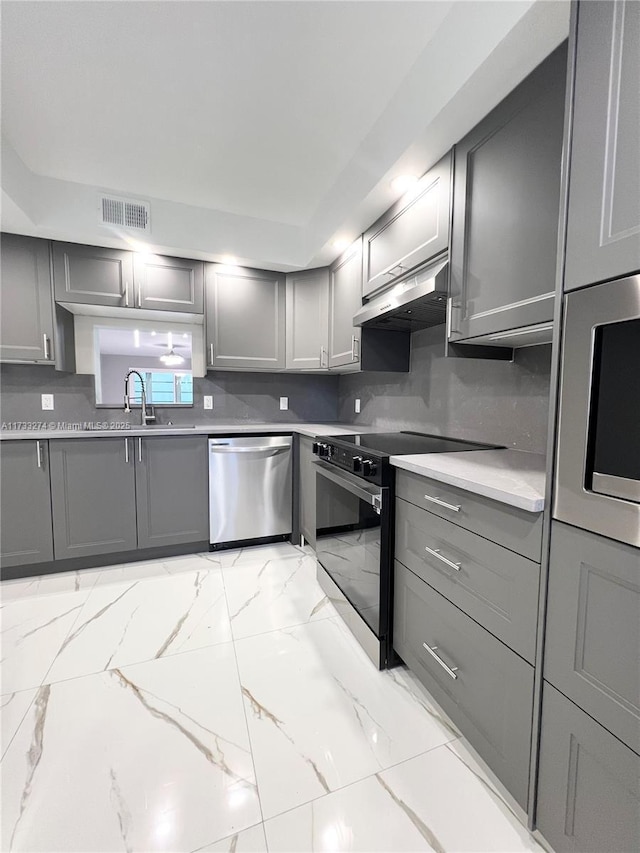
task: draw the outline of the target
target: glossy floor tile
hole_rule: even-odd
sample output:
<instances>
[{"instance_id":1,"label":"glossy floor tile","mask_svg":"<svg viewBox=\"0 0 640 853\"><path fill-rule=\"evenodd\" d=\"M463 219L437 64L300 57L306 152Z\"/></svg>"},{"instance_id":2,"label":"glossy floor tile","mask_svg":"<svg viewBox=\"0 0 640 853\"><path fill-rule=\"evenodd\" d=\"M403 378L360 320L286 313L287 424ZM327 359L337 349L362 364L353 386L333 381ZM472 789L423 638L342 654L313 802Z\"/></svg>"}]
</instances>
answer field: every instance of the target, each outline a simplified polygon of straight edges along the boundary
<instances>
[{"instance_id":1,"label":"glossy floor tile","mask_svg":"<svg viewBox=\"0 0 640 853\"><path fill-rule=\"evenodd\" d=\"M310 549L283 544L225 552L207 553L0 584L2 648L2 849L43 851L173 851L183 853L246 853L326 851L534 851L538 847L414 676L404 668L378 673L317 585L315 559Z\"/></svg>"}]
</instances>

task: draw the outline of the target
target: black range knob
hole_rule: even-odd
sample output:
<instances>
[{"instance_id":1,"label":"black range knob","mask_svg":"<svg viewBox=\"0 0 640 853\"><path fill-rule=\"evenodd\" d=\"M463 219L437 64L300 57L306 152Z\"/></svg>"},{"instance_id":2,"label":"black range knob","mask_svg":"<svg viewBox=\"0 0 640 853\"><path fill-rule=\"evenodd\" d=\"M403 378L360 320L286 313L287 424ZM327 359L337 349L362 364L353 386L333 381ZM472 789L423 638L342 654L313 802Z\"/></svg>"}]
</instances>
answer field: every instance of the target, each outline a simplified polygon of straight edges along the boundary
<instances>
[{"instance_id":1,"label":"black range knob","mask_svg":"<svg viewBox=\"0 0 640 853\"><path fill-rule=\"evenodd\" d=\"M361 469L364 476L371 476L375 474L377 469L374 461L368 459L364 459L361 464Z\"/></svg>"},{"instance_id":2,"label":"black range knob","mask_svg":"<svg viewBox=\"0 0 640 853\"><path fill-rule=\"evenodd\" d=\"M354 473L360 473L362 465L362 461L363 461L361 456L356 456L352 458L352 469Z\"/></svg>"}]
</instances>

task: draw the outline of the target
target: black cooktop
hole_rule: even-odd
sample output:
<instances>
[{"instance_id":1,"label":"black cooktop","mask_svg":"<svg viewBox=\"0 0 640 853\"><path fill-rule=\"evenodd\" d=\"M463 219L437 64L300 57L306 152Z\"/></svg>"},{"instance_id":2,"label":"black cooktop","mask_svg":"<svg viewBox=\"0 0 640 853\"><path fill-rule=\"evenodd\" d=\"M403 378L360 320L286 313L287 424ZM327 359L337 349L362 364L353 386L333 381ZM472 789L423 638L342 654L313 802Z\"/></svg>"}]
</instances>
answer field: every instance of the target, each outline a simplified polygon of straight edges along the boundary
<instances>
[{"instance_id":1,"label":"black cooktop","mask_svg":"<svg viewBox=\"0 0 640 853\"><path fill-rule=\"evenodd\" d=\"M435 435L425 434L414 432L403 431L392 433L378 433L332 436L328 436L322 440L362 448L381 457L387 456L420 454L440 452L459 452L486 449L498 449L500 445L472 442Z\"/></svg>"}]
</instances>

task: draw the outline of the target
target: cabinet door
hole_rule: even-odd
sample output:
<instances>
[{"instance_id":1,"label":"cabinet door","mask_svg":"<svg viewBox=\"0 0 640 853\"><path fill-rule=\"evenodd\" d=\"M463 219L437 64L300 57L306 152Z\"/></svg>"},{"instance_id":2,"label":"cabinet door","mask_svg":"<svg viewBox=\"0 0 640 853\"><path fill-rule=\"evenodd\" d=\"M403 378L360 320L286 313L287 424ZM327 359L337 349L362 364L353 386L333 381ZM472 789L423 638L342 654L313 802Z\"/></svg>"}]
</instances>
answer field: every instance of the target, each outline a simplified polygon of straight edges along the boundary
<instances>
[{"instance_id":1,"label":"cabinet door","mask_svg":"<svg viewBox=\"0 0 640 853\"><path fill-rule=\"evenodd\" d=\"M202 314L204 310L204 262L156 255L136 254L134 258L134 275L136 307L168 311Z\"/></svg>"},{"instance_id":2,"label":"cabinet door","mask_svg":"<svg viewBox=\"0 0 640 853\"><path fill-rule=\"evenodd\" d=\"M544 683L537 807L537 827L557 853L629 853L640 849L640 757L629 749L550 685Z\"/></svg>"},{"instance_id":3,"label":"cabinet door","mask_svg":"<svg viewBox=\"0 0 640 853\"><path fill-rule=\"evenodd\" d=\"M533 692L533 668L489 633L397 561L395 571L393 646L523 808L527 807L528 778Z\"/></svg>"},{"instance_id":4,"label":"cabinet door","mask_svg":"<svg viewBox=\"0 0 640 853\"><path fill-rule=\"evenodd\" d=\"M303 370L328 368L328 344L329 270L325 268L287 275L286 282L286 368Z\"/></svg>"},{"instance_id":5,"label":"cabinet door","mask_svg":"<svg viewBox=\"0 0 640 853\"><path fill-rule=\"evenodd\" d=\"M451 153L447 155L426 174L415 187L387 211L363 236L363 297L389 284L415 267L447 249L449 240Z\"/></svg>"},{"instance_id":6,"label":"cabinet door","mask_svg":"<svg viewBox=\"0 0 640 853\"><path fill-rule=\"evenodd\" d=\"M134 307L133 278L133 253L125 251L67 243L53 243L53 260L55 295L56 302L77 303L124 307Z\"/></svg>"},{"instance_id":7,"label":"cabinet door","mask_svg":"<svg viewBox=\"0 0 640 853\"><path fill-rule=\"evenodd\" d=\"M206 291L207 365L215 369L276 370L285 368L285 275L273 272L208 264L206 270Z\"/></svg>"},{"instance_id":8,"label":"cabinet door","mask_svg":"<svg viewBox=\"0 0 640 853\"><path fill-rule=\"evenodd\" d=\"M570 289L601 281L625 276L640 270L640 144L638 140L640 124L640 3L628 0L591 0L578 6L573 126L570 166L565 278L565 288Z\"/></svg>"},{"instance_id":9,"label":"cabinet door","mask_svg":"<svg viewBox=\"0 0 640 853\"><path fill-rule=\"evenodd\" d=\"M0 556L3 567L25 565L53 560L53 544L48 449L48 441L24 440L0 442L0 502L2 510L0 514Z\"/></svg>"},{"instance_id":10,"label":"cabinet door","mask_svg":"<svg viewBox=\"0 0 640 853\"><path fill-rule=\"evenodd\" d=\"M566 44L559 48L481 122L455 149L451 282L452 312L449 339L453 341L551 321L553 316L566 74Z\"/></svg>"},{"instance_id":11,"label":"cabinet door","mask_svg":"<svg viewBox=\"0 0 640 853\"><path fill-rule=\"evenodd\" d=\"M2 307L0 314L0 361L45 362L53 363L53 302L49 256L49 242L40 239L10 234L3 234L0 246L1 267L0 292Z\"/></svg>"},{"instance_id":12,"label":"cabinet door","mask_svg":"<svg viewBox=\"0 0 640 853\"><path fill-rule=\"evenodd\" d=\"M136 458L136 489L138 532L138 544L140 548L188 543L208 542L208 460L206 436L167 437L134 438Z\"/></svg>"},{"instance_id":13,"label":"cabinet door","mask_svg":"<svg viewBox=\"0 0 640 853\"><path fill-rule=\"evenodd\" d=\"M59 439L50 441L51 484L55 559L59 559L132 550L137 547L134 452L133 438L113 438Z\"/></svg>"},{"instance_id":14,"label":"cabinet door","mask_svg":"<svg viewBox=\"0 0 640 853\"><path fill-rule=\"evenodd\" d=\"M362 238L358 238L341 257L330 266L329 293L329 367L337 367L350 364L357 364L360 359L361 328L353 326L353 316L362 305Z\"/></svg>"},{"instance_id":15,"label":"cabinet door","mask_svg":"<svg viewBox=\"0 0 640 853\"><path fill-rule=\"evenodd\" d=\"M640 550L554 521L552 528L544 677L636 751L640 753Z\"/></svg>"}]
</instances>

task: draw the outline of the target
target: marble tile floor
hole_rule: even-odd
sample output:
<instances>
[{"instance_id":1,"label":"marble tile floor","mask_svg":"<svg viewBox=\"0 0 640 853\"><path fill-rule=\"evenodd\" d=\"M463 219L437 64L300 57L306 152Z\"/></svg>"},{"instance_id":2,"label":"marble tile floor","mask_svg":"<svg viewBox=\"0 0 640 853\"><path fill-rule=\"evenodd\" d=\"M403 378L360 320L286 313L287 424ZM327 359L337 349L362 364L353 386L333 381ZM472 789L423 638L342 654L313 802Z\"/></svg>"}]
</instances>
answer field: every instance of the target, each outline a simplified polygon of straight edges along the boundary
<instances>
[{"instance_id":1,"label":"marble tile floor","mask_svg":"<svg viewBox=\"0 0 640 853\"><path fill-rule=\"evenodd\" d=\"M230 851L237 853L265 851L470 851L537 851L541 850L467 752L455 729L441 717L411 673L403 668L377 673L315 581L315 558L310 550L282 544L229 552L205 554L1 583L2 659L0 710L2 717L2 851L75 851Z\"/></svg>"}]
</instances>

